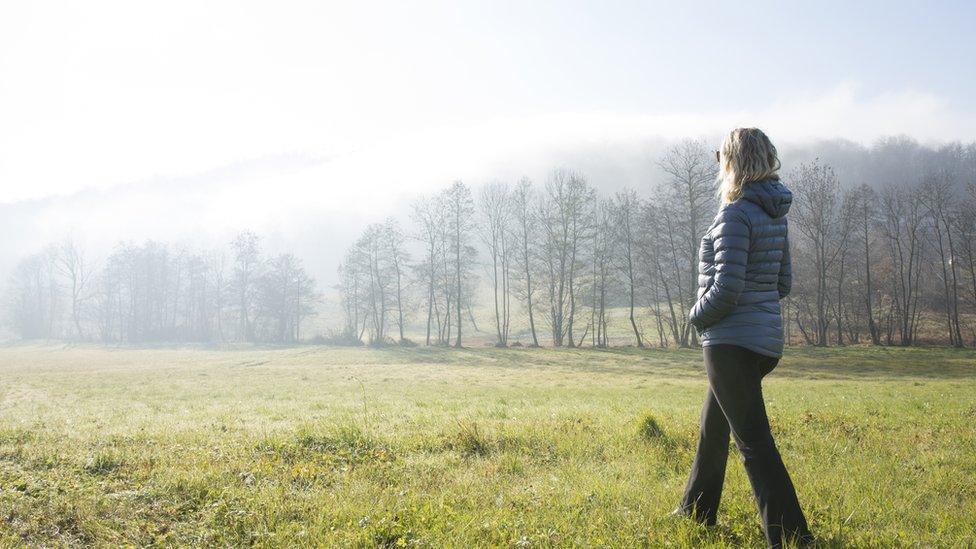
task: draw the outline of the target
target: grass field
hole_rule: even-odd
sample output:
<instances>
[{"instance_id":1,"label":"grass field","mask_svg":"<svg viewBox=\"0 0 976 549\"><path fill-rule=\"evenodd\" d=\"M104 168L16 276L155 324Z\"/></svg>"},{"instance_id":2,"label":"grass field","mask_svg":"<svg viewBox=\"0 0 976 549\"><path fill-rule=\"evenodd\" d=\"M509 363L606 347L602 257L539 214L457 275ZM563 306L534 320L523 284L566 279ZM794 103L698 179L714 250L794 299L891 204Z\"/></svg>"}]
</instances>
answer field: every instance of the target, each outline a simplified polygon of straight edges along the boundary
<instances>
[{"instance_id":1,"label":"grass field","mask_svg":"<svg viewBox=\"0 0 976 549\"><path fill-rule=\"evenodd\" d=\"M118 349L17 346L0 349L0 543L7 545L144 545L533 546L645 546L760 545L763 539L742 464L731 460L719 526L710 529L666 516L678 501L692 457L705 381L697 351L502 349L339 349L314 347L258 350ZM829 546L973 546L976 542L976 354L970 350L869 348L792 349L764 386L774 430L815 533Z\"/></svg>"}]
</instances>

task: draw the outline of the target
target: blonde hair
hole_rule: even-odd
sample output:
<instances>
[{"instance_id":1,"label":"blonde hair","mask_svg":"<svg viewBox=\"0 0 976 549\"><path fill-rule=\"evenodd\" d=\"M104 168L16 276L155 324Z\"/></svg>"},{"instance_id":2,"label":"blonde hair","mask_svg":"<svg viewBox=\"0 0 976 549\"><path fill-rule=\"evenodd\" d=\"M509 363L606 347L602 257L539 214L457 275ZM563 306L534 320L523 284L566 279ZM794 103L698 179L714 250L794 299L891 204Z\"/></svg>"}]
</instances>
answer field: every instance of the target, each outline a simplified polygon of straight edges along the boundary
<instances>
[{"instance_id":1,"label":"blonde hair","mask_svg":"<svg viewBox=\"0 0 976 549\"><path fill-rule=\"evenodd\" d=\"M724 138L720 151L719 192L722 204L732 202L741 197L746 184L769 179L779 179L778 172L781 166L775 147L765 133L757 128L735 128Z\"/></svg>"}]
</instances>

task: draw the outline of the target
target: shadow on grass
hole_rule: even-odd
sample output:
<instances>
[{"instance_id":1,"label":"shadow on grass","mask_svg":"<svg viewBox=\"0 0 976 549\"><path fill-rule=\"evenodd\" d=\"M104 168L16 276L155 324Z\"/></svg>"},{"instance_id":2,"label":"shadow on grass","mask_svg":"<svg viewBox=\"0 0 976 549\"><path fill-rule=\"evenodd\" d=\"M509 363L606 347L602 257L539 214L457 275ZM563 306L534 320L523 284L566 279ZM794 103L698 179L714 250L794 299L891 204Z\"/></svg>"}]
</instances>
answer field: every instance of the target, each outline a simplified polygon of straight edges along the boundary
<instances>
[{"instance_id":1,"label":"shadow on grass","mask_svg":"<svg viewBox=\"0 0 976 549\"><path fill-rule=\"evenodd\" d=\"M810 347L791 347L787 349L784 359L773 375L811 379L906 378L913 378L937 380L973 380L976 376L976 350L944 347L895 347L849 346L824 348Z\"/></svg>"},{"instance_id":2,"label":"shadow on grass","mask_svg":"<svg viewBox=\"0 0 976 549\"><path fill-rule=\"evenodd\" d=\"M620 347L604 349L582 348L571 349L535 348L453 348L435 347L391 348L363 351L384 354L387 361L397 363L429 363L525 369L530 368L551 368L578 372L698 378L704 376L700 349L671 349ZM834 380L909 378L940 380L971 380L976 378L976 349L961 349L945 347L890 347L852 346L823 348L794 346L786 349L784 357L773 375L777 377Z\"/></svg>"},{"instance_id":3,"label":"shadow on grass","mask_svg":"<svg viewBox=\"0 0 976 549\"><path fill-rule=\"evenodd\" d=\"M454 366L487 367L521 370L537 370L541 369L579 373L618 374L630 377L644 375L651 377L685 377L691 379L701 376L700 351L684 349L680 350L641 349L624 347L604 349L582 348L505 348L485 347L455 348L433 347L397 348L390 347L370 351L386 354L386 360L395 363L449 364Z\"/></svg>"},{"instance_id":4,"label":"shadow on grass","mask_svg":"<svg viewBox=\"0 0 976 549\"><path fill-rule=\"evenodd\" d=\"M24 342L6 346L10 348L67 351L81 349L120 351L153 350L239 352L257 351L275 353L280 352L313 363L341 363L366 366L396 364L441 364L462 367L491 367L521 370L538 369L583 373L696 379L704 376L701 349L675 349L620 347L597 349L589 347L575 348L530 347L498 348L491 346L458 348L438 346L335 347L311 345L283 346L261 345L120 345L104 346L88 343L75 344L60 342ZM835 380L902 378L941 380L971 380L976 378L976 349L943 347L894 347L858 345L837 347L790 346L772 376L789 378Z\"/></svg>"}]
</instances>

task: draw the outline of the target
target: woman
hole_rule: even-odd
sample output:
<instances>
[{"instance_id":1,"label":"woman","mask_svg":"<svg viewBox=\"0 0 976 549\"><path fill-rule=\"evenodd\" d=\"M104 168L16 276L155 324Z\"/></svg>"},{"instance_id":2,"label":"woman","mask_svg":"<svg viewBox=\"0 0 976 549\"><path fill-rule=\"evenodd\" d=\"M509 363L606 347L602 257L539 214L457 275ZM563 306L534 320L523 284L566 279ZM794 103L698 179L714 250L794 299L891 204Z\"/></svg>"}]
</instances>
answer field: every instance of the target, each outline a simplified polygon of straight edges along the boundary
<instances>
[{"instance_id":1,"label":"woman","mask_svg":"<svg viewBox=\"0 0 976 549\"><path fill-rule=\"evenodd\" d=\"M757 501L767 542L772 547L780 547L784 541L804 544L812 539L791 481L771 434L761 389L761 379L773 370L782 354L783 334L779 300L787 296L791 285L791 268L786 217L793 196L779 180L777 151L764 132L754 128L733 129L717 152L722 206L701 242L698 298L690 313L690 321L700 333L709 385L702 415L699 443L684 497L676 512L713 526L715 522L724 481L730 431L740 452Z\"/></svg>"}]
</instances>

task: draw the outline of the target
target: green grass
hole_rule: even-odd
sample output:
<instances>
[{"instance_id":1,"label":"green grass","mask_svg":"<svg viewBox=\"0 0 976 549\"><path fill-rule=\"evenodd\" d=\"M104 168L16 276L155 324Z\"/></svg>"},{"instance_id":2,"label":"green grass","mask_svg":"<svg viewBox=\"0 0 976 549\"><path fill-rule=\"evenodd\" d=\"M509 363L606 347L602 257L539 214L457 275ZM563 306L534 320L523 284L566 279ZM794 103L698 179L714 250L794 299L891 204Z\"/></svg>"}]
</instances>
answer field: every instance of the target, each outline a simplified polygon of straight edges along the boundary
<instances>
[{"instance_id":1,"label":"green grass","mask_svg":"<svg viewBox=\"0 0 976 549\"><path fill-rule=\"evenodd\" d=\"M759 523L742 465L731 461L718 527L710 529L667 517L680 496L693 453L705 383L698 352L653 350L450 349L342 349L312 348L247 350L121 349L17 346L0 349L0 543L7 545L135 545L544 546L713 546L762 544ZM829 546L964 546L976 544L976 351L943 349L793 348L764 386L776 437L815 533Z\"/></svg>"}]
</instances>

